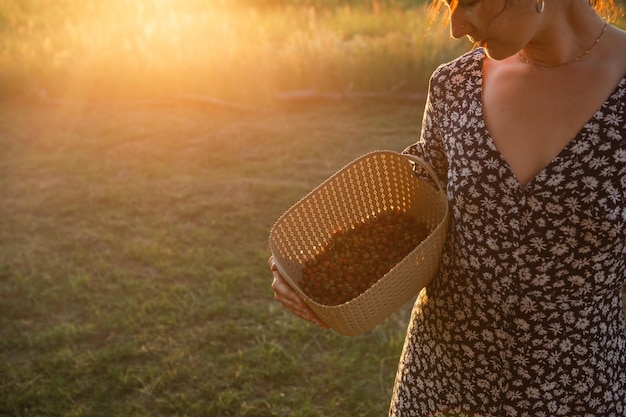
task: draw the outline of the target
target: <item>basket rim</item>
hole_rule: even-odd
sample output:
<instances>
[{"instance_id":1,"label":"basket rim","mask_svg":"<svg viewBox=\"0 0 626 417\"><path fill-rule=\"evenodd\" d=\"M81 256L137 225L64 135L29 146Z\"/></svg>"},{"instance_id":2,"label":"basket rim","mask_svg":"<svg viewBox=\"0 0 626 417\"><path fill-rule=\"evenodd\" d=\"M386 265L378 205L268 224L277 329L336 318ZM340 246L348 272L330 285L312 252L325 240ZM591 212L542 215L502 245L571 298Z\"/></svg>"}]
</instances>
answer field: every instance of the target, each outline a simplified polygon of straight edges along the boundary
<instances>
[{"instance_id":1,"label":"basket rim","mask_svg":"<svg viewBox=\"0 0 626 417\"><path fill-rule=\"evenodd\" d=\"M428 184L435 192L440 193L443 198L447 200L446 189L436 175L432 167L423 159L415 155L402 153L389 150L376 150L364 154L353 160L338 170L295 202L279 216L272 226L270 232L270 238L275 231L276 225L278 224L296 208L301 205L312 195L320 191L329 183L341 174L348 168L360 161L369 158L379 155L386 155L403 158L411 162L419 163L428 173L431 178L437 186L436 188ZM446 216L449 210L449 205L446 205Z\"/></svg>"}]
</instances>

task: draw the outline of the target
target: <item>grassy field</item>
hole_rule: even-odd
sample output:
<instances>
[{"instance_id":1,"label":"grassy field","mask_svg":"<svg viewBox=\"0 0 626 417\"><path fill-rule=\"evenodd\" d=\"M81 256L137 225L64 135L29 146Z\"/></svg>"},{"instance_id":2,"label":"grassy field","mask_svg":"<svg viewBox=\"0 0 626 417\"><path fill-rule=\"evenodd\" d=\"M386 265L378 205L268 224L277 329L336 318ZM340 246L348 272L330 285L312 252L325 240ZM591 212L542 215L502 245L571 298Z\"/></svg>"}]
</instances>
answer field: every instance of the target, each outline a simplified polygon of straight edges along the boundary
<instances>
[{"instance_id":1,"label":"grassy field","mask_svg":"<svg viewBox=\"0 0 626 417\"><path fill-rule=\"evenodd\" d=\"M267 104L277 92L316 88L326 91L381 91L400 85L407 91L423 91L429 75L436 66L468 48L467 42L451 42L445 25L437 23L427 30L429 23L428 13L421 2L411 2L411 8L396 1L365 2L330 0L304 1L296 0L272 1L224 0L88 0L2 0L0 4L0 96L36 96L43 92L55 97L124 99L149 98L187 94L201 94L238 102Z\"/></svg>"},{"instance_id":2,"label":"grassy field","mask_svg":"<svg viewBox=\"0 0 626 417\"><path fill-rule=\"evenodd\" d=\"M236 112L200 107L99 108L39 105L28 102L5 102L0 105L0 298L0 416L380 416L386 411L408 312L406 308L370 334L352 338L317 329L287 314L271 298L267 237L272 224L286 208L341 166L363 153L376 149L401 149L417 137L421 107L401 105L361 106L342 105L319 109L306 108L269 112Z\"/></svg>"},{"instance_id":3,"label":"grassy field","mask_svg":"<svg viewBox=\"0 0 626 417\"><path fill-rule=\"evenodd\" d=\"M35 97L45 94L52 97L80 99L151 99L192 94L257 105L271 106L275 93L313 89L328 92L378 92L392 89L412 93L425 91L430 73L440 64L468 49L467 41L451 41L445 15L433 18L424 1L408 0L54 0L0 0L0 97Z\"/></svg>"}]
</instances>

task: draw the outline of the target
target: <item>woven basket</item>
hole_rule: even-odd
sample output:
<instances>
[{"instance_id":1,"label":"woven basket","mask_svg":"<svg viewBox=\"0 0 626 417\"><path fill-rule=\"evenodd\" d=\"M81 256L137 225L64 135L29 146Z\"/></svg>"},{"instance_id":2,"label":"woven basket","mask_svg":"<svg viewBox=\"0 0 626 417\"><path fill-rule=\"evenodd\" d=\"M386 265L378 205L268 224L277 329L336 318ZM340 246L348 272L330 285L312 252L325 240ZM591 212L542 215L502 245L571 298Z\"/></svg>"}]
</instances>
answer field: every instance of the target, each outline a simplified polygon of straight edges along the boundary
<instances>
[{"instance_id":1,"label":"woven basket","mask_svg":"<svg viewBox=\"0 0 626 417\"><path fill-rule=\"evenodd\" d=\"M274 261L279 272L323 322L340 333L349 336L361 334L371 330L407 302L429 283L437 272L447 232L449 216L448 204L444 189L431 167L419 158L390 151L376 151L362 156L344 167L308 194L283 214L272 227L269 242ZM355 298L343 304L331 306L319 304L306 295L299 286L304 264L318 254L339 227L346 229L370 217L388 210L399 210L410 214L427 227L429 234L416 248L370 288ZM412 162L421 165L429 174L437 185L438 190L414 174Z\"/></svg>"}]
</instances>

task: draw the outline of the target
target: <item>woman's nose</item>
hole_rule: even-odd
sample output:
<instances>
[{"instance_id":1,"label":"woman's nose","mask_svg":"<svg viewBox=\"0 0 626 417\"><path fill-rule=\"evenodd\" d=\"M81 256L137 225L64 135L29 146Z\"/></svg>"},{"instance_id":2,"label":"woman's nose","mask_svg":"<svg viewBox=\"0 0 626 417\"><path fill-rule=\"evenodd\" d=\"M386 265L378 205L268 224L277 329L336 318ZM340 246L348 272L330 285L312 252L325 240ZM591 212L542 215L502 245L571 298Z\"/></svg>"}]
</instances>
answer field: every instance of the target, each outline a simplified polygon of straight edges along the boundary
<instances>
[{"instance_id":1,"label":"woman's nose","mask_svg":"<svg viewBox=\"0 0 626 417\"><path fill-rule=\"evenodd\" d=\"M466 36L470 33L471 25L466 19L459 7L455 7L450 10L450 33L453 38L458 39L462 38Z\"/></svg>"}]
</instances>

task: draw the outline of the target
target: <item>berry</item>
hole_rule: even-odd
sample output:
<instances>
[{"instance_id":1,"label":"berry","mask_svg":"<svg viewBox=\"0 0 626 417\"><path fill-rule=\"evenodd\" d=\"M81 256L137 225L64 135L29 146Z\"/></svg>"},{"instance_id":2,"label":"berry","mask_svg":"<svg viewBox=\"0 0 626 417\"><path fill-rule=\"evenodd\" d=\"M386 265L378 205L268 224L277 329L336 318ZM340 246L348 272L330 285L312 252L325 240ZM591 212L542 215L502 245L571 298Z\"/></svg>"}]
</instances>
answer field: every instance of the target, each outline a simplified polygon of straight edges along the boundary
<instances>
[{"instance_id":1,"label":"berry","mask_svg":"<svg viewBox=\"0 0 626 417\"><path fill-rule=\"evenodd\" d=\"M420 223L409 214L395 209L377 214L347 229L339 228L333 232L328 242L315 257L305 262L299 286L310 298L323 305L339 305L355 298L364 292L380 279L427 237L428 231L425 225Z\"/></svg>"}]
</instances>

